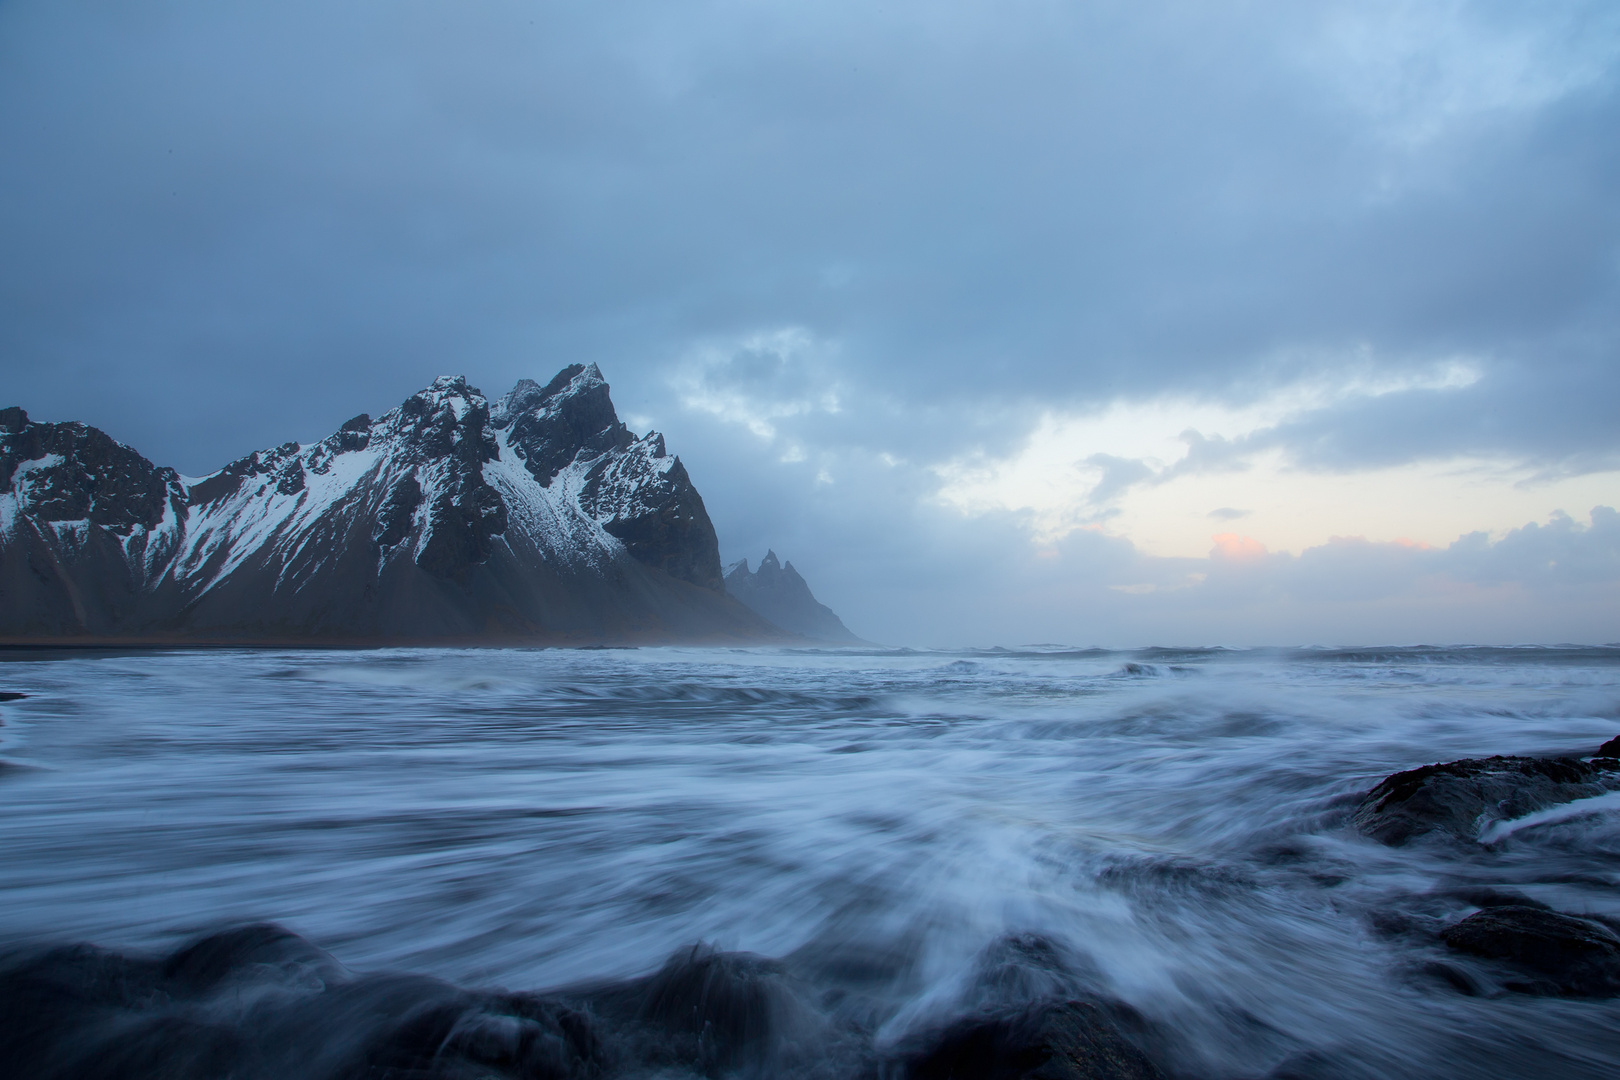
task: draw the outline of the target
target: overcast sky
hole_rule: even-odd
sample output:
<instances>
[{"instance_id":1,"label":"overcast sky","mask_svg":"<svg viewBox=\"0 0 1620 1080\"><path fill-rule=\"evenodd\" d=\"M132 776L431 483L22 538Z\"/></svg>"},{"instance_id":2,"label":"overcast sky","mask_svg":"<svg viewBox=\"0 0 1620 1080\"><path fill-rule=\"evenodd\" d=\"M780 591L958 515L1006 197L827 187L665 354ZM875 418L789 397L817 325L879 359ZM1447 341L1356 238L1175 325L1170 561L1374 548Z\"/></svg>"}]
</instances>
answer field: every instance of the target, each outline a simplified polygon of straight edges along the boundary
<instances>
[{"instance_id":1,"label":"overcast sky","mask_svg":"<svg viewBox=\"0 0 1620 1080\"><path fill-rule=\"evenodd\" d=\"M579 360L600 363L631 426L663 430L704 494L728 560L776 548L861 635L906 644L1620 641L1620 517L1620 416L1620 6L1609 0L1528 3L1046 0L849 2L498 0L233 3L0 0L0 397L44 420L84 419L181 472L201 474L256 448L323 437L356 411L383 412L441 373L464 373L491 395Z\"/></svg>"}]
</instances>

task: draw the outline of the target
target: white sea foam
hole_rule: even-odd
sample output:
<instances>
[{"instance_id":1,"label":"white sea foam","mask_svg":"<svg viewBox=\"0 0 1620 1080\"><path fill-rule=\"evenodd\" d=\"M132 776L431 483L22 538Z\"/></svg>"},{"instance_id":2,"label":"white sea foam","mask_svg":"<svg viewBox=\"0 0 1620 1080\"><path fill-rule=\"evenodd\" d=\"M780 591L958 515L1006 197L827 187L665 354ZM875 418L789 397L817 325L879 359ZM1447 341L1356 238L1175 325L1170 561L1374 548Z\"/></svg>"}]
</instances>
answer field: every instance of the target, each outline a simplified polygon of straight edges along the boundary
<instances>
[{"instance_id":1,"label":"white sea foam","mask_svg":"<svg viewBox=\"0 0 1620 1080\"><path fill-rule=\"evenodd\" d=\"M1479 840L1483 845L1495 844L1520 831L1545 825L1559 823L1590 815L1620 811L1620 792L1611 792L1559 805L1516 818L1491 822L1480 833Z\"/></svg>"}]
</instances>

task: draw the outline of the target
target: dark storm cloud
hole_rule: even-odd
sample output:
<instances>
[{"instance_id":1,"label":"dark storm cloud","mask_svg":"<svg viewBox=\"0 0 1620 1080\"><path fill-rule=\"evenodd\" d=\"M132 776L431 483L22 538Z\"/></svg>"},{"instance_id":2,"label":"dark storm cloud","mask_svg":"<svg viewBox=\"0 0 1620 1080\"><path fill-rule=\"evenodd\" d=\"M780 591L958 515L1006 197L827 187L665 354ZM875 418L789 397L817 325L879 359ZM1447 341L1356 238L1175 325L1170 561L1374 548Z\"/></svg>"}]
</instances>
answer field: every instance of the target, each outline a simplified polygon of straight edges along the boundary
<instances>
[{"instance_id":1,"label":"dark storm cloud","mask_svg":"<svg viewBox=\"0 0 1620 1080\"><path fill-rule=\"evenodd\" d=\"M1471 387L1341 401L1262 435L1307 467L1331 470L1488 451L1556 474L1613 467L1620 440L1606 404L1620 396L1620 87L1616 80L1620 18L1611 4L1155 3L844 4L527 2L240 5L17 0L0 7L0 395L41 417L89 419L161 461L198 473L257 447L322 436L358 410L382 411L442 372L464 372L491 394L579 359L602 363L622 410L665 428L708 496L730 556L771 545L853 594L871 565L899 580L953 574L1017 531L929 516L930 466L975 447L1004 452L1027 434L1034 412L1172 392L1240 404L1350 363L1388 374L1465 359L1480 375ZM1206 432L1185 467L1236 467L1240 449ZM1118 489L1145 478L1142 464L1122 457L1107 466Z\"/></svg>"},{"instance_id":2,"label":"dark storm cloud","mask_svg":"<svg viewBox=\"0 0 1620 1080\"><path fill-rule=\"evenodd\" d=\"M1187 5L844 6L530 4L242 7L13 3L4 12L0 122L15 165L6 171L6 354L22 388L59 398L42 367L72 366L138 387L149 376L182 378L201 400L243 393L314 413L280 387L314 371L344 380L344 395L401 394L448 365L506 379L588 352L620 379L641 379L688 336L793 323L842 340L872 386L915 401L995 394L1075 397L1181 386L1218 394L1290 343L1335 346L1370 341L1396 355L1463 349L1530 364L1557 339L1565 366L1595 366L1614 354L1616 234L1617 102L1608 72L1527 107L1467 70L1475 44L1442 21L1405 68L1388 69L1411 27L1362 16L1377 65L1333 44L1354 9ZM1582 36L1613 34L1597 5L1514 25L1493 9L1460 9L1460 29L1542 41L1532 61L1559 73Z\"/></svg>"}]
</instances>

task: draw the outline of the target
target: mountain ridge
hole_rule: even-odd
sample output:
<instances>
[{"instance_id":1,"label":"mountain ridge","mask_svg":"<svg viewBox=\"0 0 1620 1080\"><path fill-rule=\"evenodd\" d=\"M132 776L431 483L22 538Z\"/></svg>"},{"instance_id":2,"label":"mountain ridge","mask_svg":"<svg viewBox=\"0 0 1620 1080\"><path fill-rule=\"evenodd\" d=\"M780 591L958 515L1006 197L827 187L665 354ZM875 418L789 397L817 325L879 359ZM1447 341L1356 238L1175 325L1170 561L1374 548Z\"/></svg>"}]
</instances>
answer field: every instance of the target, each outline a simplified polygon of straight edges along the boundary
<instances>
[{"instance_id":1,"label":"mountain ridge","mask_svg":"<svg viewBox=\"0 0 1620 1080\"><path fill-rule=\"evenodd\" d=\"M494 404L462 376L443 376L379 418L360 413L325 439L252 452L203 477L184 477L81 422L38 423L15 405L0 413L0 641L129 640L224 642L770 641L786 635L725 593L715 531L690 476L656 431L638 437L619 421L599 368L575 363L544 385L525 379Z\"/></svg>"}]
</instances>

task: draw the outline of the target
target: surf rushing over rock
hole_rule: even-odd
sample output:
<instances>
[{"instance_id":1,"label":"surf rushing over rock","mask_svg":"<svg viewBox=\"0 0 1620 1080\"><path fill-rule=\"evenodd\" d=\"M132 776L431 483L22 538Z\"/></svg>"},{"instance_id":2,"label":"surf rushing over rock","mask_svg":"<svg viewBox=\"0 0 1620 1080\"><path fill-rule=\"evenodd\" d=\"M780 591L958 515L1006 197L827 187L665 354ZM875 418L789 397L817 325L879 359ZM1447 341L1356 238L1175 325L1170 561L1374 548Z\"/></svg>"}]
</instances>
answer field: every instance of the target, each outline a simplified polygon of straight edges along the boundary
<instances>
[{"instance_id":1,"label":"surf rushing over rock","mask_svg":"<svg viewBox=\"0 0 1620 1080\"><path fill-rule=\"evenodd\" d=\"M1464 841L1475 841L1489 822L1516 818L1560 804L1620 790L1620 760L1602 757L1586 760L1570 757L1543 758L1494 756L1428 765L1390 775L1363 797L1353 813L1351 822L1362 832L1384 844L1399 846L1433 833Z\"/></svg>"},{"instance_id":2,"label":"surf rushing over rock","mask_svg":"<svg viewBox=\"0 0 1620 1080\"><path fill-rule=\"evenodd\" d=\"M1502 980L1504 988L1521 993L1579 997L1613 997L1620 993L1620 937L1609 927L1594 920L1556 912L1539 905L1520 903L1485 907L1441 931L1441 938L1451 950L1505 964L1509 974Z\"/></svg>"},{"instance_id":3,"label":"surf rushing over rock","mask_svg":"<svg viewBox=\"0 0 1620 1080\"><path fill-rule=\"evenodd\" d=\"M1477 844L1488 859L1490 844L1510 834L1522 818L1534 823L1550 809L1620 791L1620 761L1611 757L1620 740L1607 741L1593 758L1498 756L1433 764L1391 775L1363 797L1350 818L1357 830L1382 843L1396 848L1426 837ZM1605 998L1620 996L1620 935L1602 919L1556 911L1523 895L1486 888L1462 891L1477 910L1438 929L1438 939L1453 954L1485 963L1479 970L1464 970L1449 962L1432 962L1427 969L1470 996L1503 991L1538 996Z\"/></svg>"},{"instance_id":4,"label":"surf rushing over rock","mask_svg":"<svg viewBox=\"0 0 1620 1080\"><path fill-rule=\"evenodd\" d=\"M0 1076L52 1080L185 1080L367 1077L371 1080L574 1080L634 1076L844 1075L901 1080L1158 1080L1164 1076L1140 1045L1151 1033L1130 1008L1109 999L1033 1001L975 1013L920 1030L885 1048L853 1013L841 1014L782 962L700 946L679 952L651 976L539 993L469 990L419 975L351 973L327 952L276 924L253 924L203 936L164 956L129 955L82 943L17 950L0 963Z\"/></svg>"}]
</instances>

